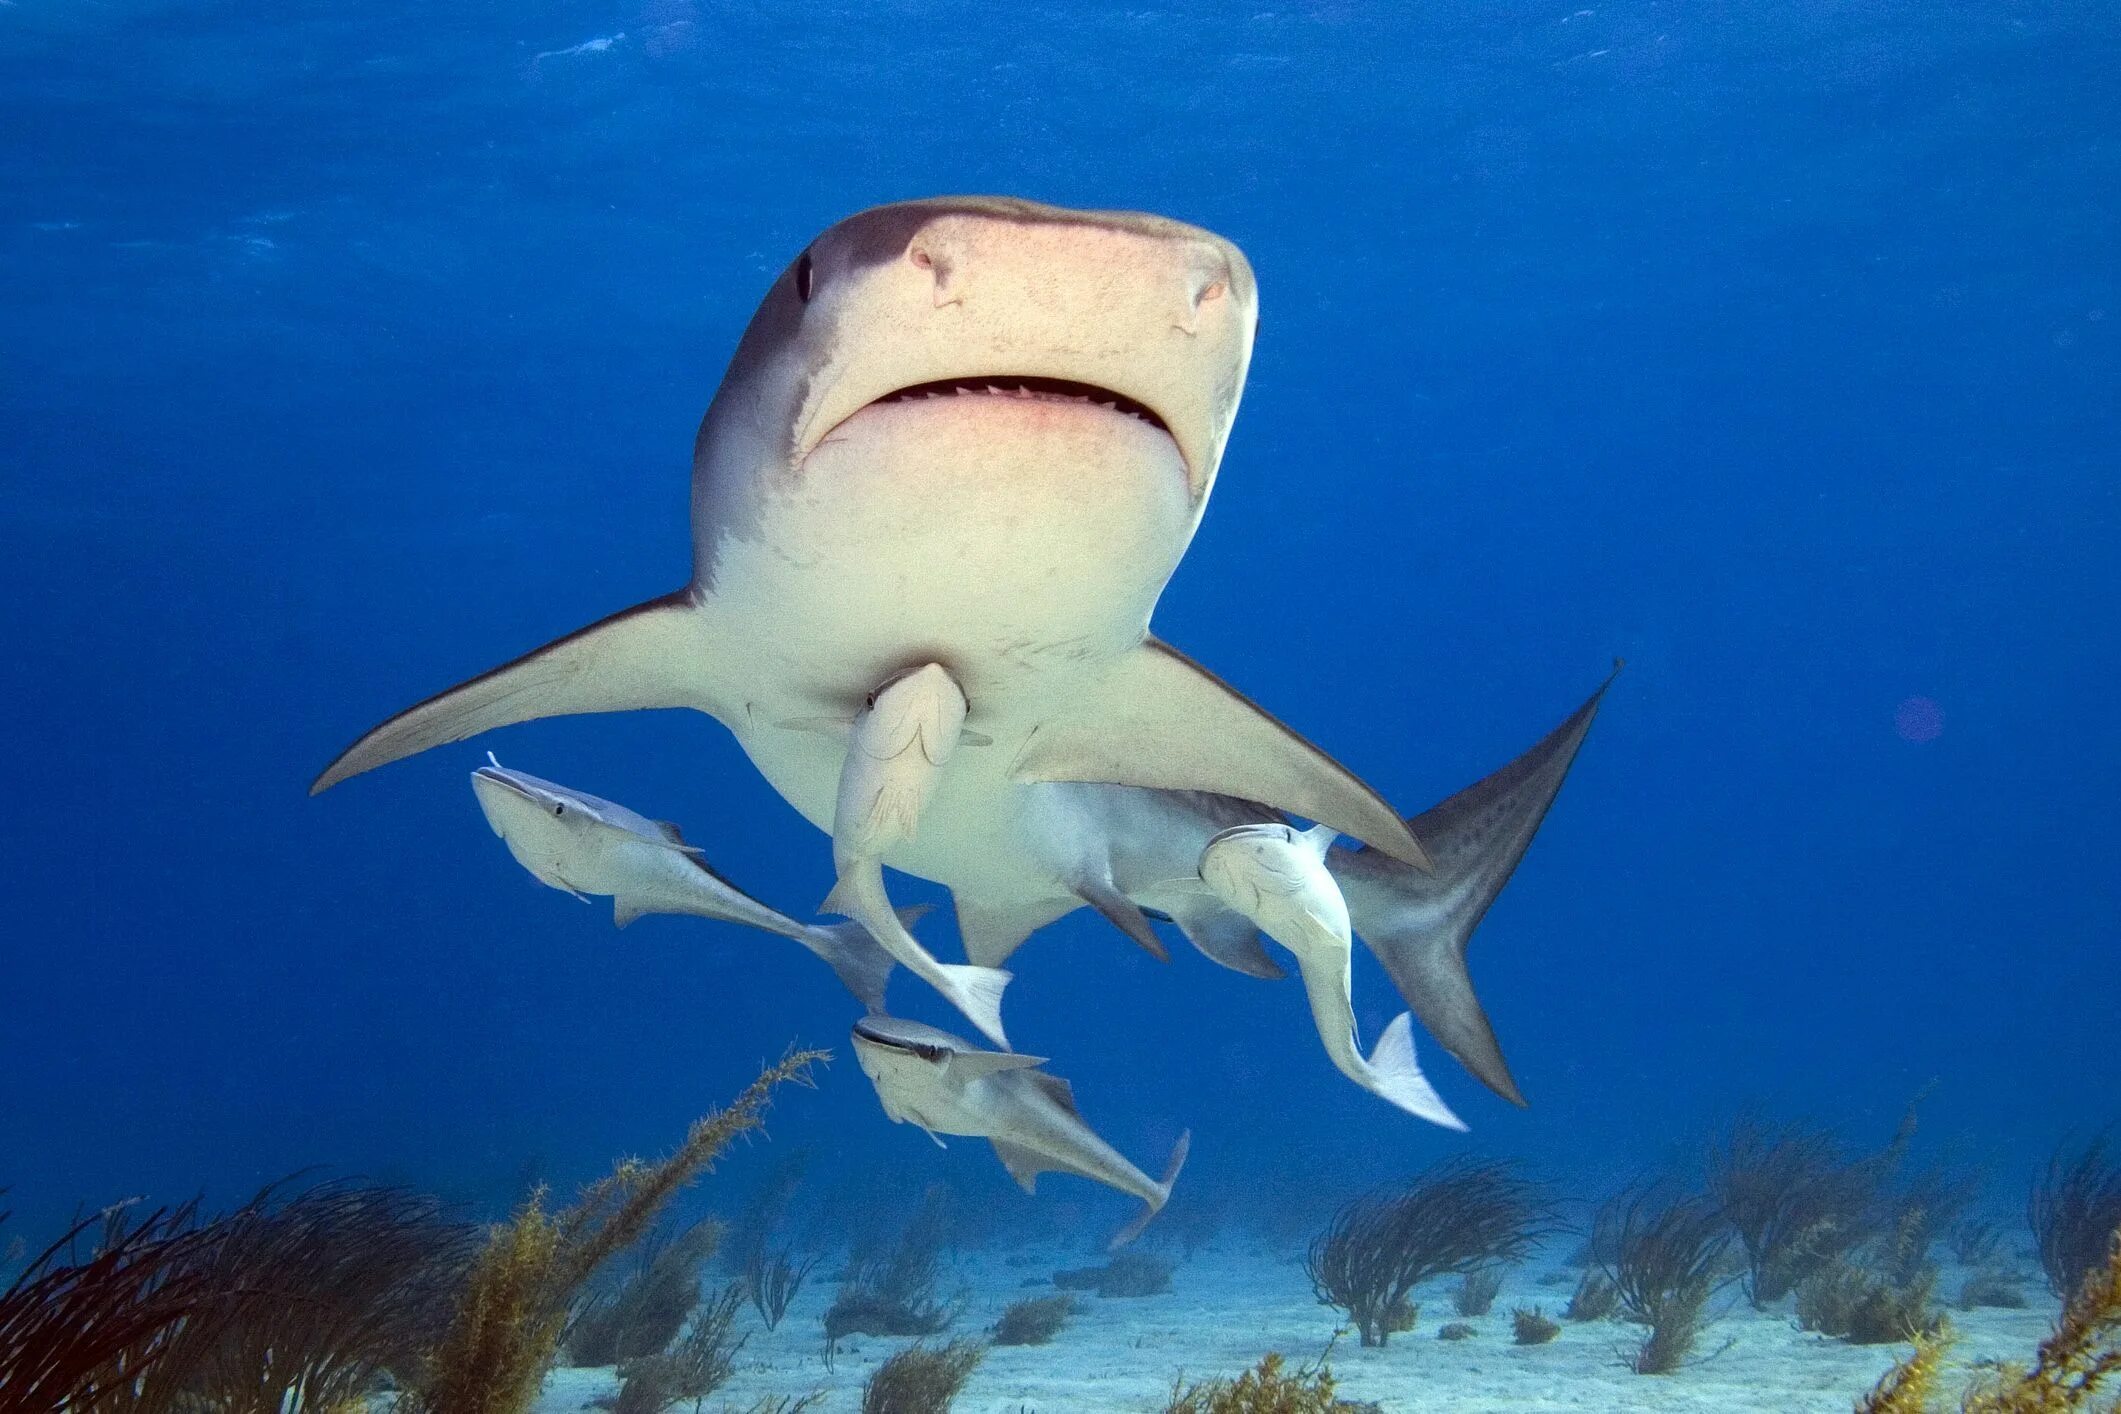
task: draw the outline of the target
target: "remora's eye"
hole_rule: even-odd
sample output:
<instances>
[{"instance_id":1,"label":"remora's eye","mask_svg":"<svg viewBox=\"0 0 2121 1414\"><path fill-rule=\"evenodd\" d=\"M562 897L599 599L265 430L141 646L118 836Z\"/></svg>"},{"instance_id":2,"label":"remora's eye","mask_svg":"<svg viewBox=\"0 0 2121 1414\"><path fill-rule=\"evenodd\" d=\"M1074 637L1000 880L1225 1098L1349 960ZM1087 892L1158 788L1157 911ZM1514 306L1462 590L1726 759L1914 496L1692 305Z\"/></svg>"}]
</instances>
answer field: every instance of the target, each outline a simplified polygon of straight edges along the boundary
<instances>
[{"instance_id":1,"label":"remora's eye","mask_svg":"<svg viewBox=\"0 0 2121 1414\"><path fill-rule=\"evenodd\" d=\"M563 803L556 803L553 809L553 813L555 817L563 817L565 813L565 807Z\"/></svg>"},{"instance_id":2,"label":"remora's eye","mask_svg":"<svg viewBox=\"0 0 2121 1414\"><path fill-rule=\"evenodd\" d=\"M807 250L800 256L795 268L794 277L796 291L800 300L805 303L809 302L812 296L814 284L813 258Z\"/></svg>"}]
</instances>

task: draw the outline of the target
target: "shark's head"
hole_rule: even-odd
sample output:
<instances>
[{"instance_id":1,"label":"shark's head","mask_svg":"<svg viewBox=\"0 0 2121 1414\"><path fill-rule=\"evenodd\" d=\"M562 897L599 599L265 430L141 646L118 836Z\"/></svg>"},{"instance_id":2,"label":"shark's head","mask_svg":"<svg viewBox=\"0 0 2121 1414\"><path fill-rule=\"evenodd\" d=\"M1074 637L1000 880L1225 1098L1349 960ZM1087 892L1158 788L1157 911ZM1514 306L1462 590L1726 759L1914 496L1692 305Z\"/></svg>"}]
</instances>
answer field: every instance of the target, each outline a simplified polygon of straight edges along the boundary
<instances>
[{"instance_id":1,"label":"shark's head","mask_svg":"<svg viewBox=\"0 0 2121 1414\"><path fill-rule=\"evenodd\" d=\"M949 443L950 424L973 423L972 440L1038 435L1042 424L1022 414L1034 403L1043 417L1103 431L1111 454L1139 460L1144 475L1181 475L1196 502L1208 493L1241 395L1258 316L1253 273L1237 246L1203 229L1153 215L1068 210L1015 199L970 197L905 202L860 212L824 231L782 272L754 317L701 431L695 472L701 484L768 466L797 470L827 441L907 439Z\"/></svg>"},{"instance_id":2,"label":"shark's head","mask_svg":"<svg viewBox=\"0 0 2121 1414\"><path fill-rule=\"evenodd\" d=\"M621 806L494 763L477 768L472 774L473 791L488 822L520 864L546 885L571 892L580 892L569 876L580 877L590 853L620 833L638 836L654 825Z\"/></svg>"}]
</instances>

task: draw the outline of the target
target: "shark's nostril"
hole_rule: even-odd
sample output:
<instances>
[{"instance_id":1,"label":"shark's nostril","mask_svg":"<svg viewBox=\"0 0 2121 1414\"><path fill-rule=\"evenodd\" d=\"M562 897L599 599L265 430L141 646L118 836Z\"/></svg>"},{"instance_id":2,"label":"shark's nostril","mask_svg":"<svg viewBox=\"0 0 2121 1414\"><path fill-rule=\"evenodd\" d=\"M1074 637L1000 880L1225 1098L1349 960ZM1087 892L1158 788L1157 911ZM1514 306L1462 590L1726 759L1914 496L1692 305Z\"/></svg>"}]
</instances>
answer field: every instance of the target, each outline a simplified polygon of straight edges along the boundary
<instances>
[{"instance_id":1,"label":"shark's nostril","mask_svg":"<svg viewBox=\"0 0 2121 1414\"><path fill-rule=\"evenodd\" d=\"M926 249L919 246L914 246L909 250L908 259L917 269L930 270L934 265L933 257Z\"/></svg>"},{"instance_id":2,"label":"shark's nostril","mask_svg":"<svg viewBox=\"0 0 2121 1414\"><path fill-rule=\"evenodd\" d=\"M1202 304L1219 299L1223 296L1226 290L1226 284L1220 280L1211 282L1201 290L1197 302Z\"/></svg>"}]
</instances>

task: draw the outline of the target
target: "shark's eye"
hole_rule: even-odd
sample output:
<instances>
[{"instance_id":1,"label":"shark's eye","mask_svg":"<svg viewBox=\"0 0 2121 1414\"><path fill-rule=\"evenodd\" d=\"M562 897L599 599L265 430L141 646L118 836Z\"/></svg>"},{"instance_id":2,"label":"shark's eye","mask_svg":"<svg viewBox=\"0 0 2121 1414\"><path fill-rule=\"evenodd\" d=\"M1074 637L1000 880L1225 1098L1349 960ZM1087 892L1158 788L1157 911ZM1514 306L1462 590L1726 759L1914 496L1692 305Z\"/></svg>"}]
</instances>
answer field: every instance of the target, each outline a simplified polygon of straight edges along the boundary
<instances>
[{"instance_id":1,"label":"shark's eye","mask_svg":"<svg viewBox=\"0 0 2121 1414\"><path fill-rule=\"evenodd\" d=\"M809 302L813 294L814 280L813 257L806 250L799 258L795 268L794 277L796 291L800 300L805 303Z\"/></svg>"}]
</instances>

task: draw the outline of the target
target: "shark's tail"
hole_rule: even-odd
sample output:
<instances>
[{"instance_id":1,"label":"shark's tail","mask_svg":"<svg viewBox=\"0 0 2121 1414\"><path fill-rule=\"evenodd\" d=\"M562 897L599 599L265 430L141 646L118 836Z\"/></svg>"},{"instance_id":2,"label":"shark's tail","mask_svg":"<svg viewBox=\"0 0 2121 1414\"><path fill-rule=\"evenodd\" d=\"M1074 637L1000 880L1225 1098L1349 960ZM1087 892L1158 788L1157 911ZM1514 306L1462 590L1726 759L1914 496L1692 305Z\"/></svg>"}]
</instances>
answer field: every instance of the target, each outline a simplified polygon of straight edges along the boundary
<instances>
[{"instance_id":1,"label":"shark's tail","mask_svg":"<svg viewBox=\"0 0 2121 1414\"><path fill-rule=\"evenodd\" d=\"M896 960L858 920L839 924L806 926L796 940L829 965L845 987L872 1013L884 1012L886 987ZM925 904L897 910L897 915L902 924L909 928L931 909Z\"/></svg>"},{"instance_id":2,"label":"shark's tail","mask_svg":"<svg viewBox=\"0 0 2121 1414\"><path fill-rule=\"evenodd\" d=\"M1424 1074L1417 1060L1411 1029L1411 1014L1402 1012L1385 1029L1368 1060L1373 1092L1409 1113L1440 1126L1463 1132L1468 1126L1453 1113Z\"/></svg>"},{"instance_id":3,"label":"shark's tail","mask_svg":"<svg viewBox=\"0 0 2121 1414\"><path fill-rule=\"evenodd\" d=\"M1522 857L1564 781L1612 677L1596 693L1528 752L1407 823L1429 851L1435 870L1427 875L1378 851L1364 848L1334 848L1326 860L1347 901L1354 930L1386 968L1403 998L1433 1037L1488 1087L1514 1104L1525 1104L1473 987L1466 963L1467 942Z\"/></svg>"},{"instance_id":4,"label":"shark's tail","mask_svg":"<svg viewBox=\"0 0 2121 1414\"><path fill-rule=\"evenodd\" d=\"M1107 1251L1116 1250L1134 1241L1166 1204L1187 1159L1190 1149L1190 1129L1181 1133L1173 1148L1155 1197L1145 1201L1145 1210L1117 1232L1107 1244Z\"/></svg>"}]
</instances>

